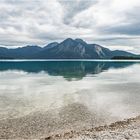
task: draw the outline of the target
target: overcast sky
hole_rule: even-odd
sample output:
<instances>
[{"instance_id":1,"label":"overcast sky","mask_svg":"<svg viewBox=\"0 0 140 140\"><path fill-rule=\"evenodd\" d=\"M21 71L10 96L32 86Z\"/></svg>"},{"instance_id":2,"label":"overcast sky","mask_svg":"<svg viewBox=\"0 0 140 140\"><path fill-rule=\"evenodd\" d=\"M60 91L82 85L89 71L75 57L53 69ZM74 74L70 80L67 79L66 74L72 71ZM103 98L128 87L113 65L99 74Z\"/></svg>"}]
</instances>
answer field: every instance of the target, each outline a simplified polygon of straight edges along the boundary
<instances>
[{"instance_id":1,"label":"overcast sky","mask_svg":"<svg viewBox=\"0 0 140 140\"><path fill-rule=\"evenodd\" d=\"M111 49L120 49L140 53L140 0L0 0L0 46L6 46L10 47L17 46L21 46L29 44L45 45L51 42L57 41L59 42L67 38L81 38L90 43L97 43Z\"/></svg>"}]
</instances>

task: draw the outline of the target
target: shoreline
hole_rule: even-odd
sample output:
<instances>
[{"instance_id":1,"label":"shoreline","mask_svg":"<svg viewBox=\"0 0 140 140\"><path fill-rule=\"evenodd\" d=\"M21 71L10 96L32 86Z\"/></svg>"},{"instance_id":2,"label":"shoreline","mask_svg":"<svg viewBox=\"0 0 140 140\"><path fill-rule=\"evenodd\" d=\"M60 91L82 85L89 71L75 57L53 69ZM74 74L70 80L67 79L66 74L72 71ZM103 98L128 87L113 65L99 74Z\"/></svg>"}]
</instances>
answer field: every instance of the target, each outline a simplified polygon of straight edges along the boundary
<instances>
[{"instance_id":1,"label":"shoreline","mask_svg":"<svg viewBox=\"0 0 140 140\"><path fill-rule=\"evenodd\" d=\"M110 139L108 140L119 139L117 140L122 139L127 140L129 139L136 140L140 139L140 116L136 116L138 117L126 119L122 121L118 121L110 124L111 125L105 125L88 129L84 130L77 132L79 131L69 131L62 134L51 135L47 137L43 138L40 139L42 140L56 140L54 139L63 140L81 140L85 139L89 140L94 139L92 140L101 139Z\"/></svg>"},{"instance_id":2,"label":"shoreline","mask_svg":"<svg viewBox=\"0 0 140 140\"><path fill-rule=\"evenodd\" d=\"M59 127L62 126L62 121L60 126L56 123L54 123L54 126L56 128L49 132L49 125L45 124L44 128L42 130L42 122L45 122L45 118L41 119L40 116L37 124L34 124L36 123L32 121L35 121L36 117L31 118L26 120L27 119L21 119L17 121L15 118L16 121L11 120L7 122L9 126L6 125L6 123L0 125L0 139L15 140L102 140L100 139L107 140L129 140L127 139L134 140L139 140L140 138L140 115L136 116L138 117L133 117L119 121L113 121L113 122L97 126L91 126L79 129L73 128L68 130L66 125L63 130L62 128L59 132ZM15 124L15 127L12 126L11 121ZM23 123L19 122L23 121ZM43 120L39 121L40 119ZM25 124L25 129L24 127ZM43 133L40 132L42 131Z\"/></svg>"}]
</instances>

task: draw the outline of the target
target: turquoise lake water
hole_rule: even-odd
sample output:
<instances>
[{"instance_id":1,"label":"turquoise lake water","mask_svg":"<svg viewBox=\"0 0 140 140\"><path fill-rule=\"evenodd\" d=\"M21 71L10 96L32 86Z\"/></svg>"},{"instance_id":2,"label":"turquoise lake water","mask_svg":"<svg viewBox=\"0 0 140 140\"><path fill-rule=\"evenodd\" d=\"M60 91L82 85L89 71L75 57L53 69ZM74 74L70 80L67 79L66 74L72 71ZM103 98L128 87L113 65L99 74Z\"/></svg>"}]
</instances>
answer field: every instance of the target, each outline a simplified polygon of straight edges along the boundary
<instances>
[{"instance_id":1,"label":"turquoise lake water","mask_svg":"<svg viewBox=\"0 0 140 140\"><path fill-rule=\"evenodd\" d=\"M86 124L97 125L101 123L109 123L116 120L121 120L127 118L136 116L140 114L140 62L107 61L101 62L103 61L0 61L0 121L5 120L13 119L14 120L41 113L42 114L51 114L48 120L51 124L52 119L55 116L62 119L59 123L58 121L57 124L62 122L66 125L70 124L71 126L79 124Z\"/></svg>"}]
</instances>

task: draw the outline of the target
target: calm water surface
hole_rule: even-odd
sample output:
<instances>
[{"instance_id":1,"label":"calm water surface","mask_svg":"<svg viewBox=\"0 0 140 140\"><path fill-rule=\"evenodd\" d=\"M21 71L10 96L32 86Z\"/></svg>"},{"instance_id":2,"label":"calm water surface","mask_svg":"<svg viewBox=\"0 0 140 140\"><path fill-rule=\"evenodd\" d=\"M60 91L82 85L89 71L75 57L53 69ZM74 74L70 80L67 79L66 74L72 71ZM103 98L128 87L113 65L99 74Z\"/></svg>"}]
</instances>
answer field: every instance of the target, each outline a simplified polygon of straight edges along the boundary
<instances>
[{"instance_id":1,"label":"calm water surface","mask_svg":"<svg viewBox=\"0 0 140 140\"><path fill-rule=\"evenodd\" d=\"M69 129L75 128L79 126L81 128L109 123L114 121L136 116L140 114L140 62L89 62L80 61L76 62L66 61L35 61L9 62L1 61L0 64L0 124L2 131L7 131L9 137L15 133L15 136L21 136L23 132L22 132L31 127L37 129L35 133L27 134L25 135L42 135L49 132L61 130L66 128ZM3 126L7 126L7 128L1 127ZM31 124L30 122L35 122ZM12 132L8 131L12 130Z\"/></svg>"}]
</instances>

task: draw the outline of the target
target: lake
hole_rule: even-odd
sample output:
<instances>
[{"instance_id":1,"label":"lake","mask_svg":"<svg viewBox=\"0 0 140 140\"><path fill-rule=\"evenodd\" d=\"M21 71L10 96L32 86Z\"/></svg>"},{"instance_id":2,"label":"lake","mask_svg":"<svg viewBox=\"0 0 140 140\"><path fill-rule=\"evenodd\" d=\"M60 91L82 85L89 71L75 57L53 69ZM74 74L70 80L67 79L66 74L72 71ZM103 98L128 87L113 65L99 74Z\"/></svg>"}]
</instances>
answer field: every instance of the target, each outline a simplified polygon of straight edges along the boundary
<instances>
[{"instance_id":1,"label":"lake","mask_svg":"<svg viewBox=\"0 0 140 140\"><path fill-rule=\"evenodd\" d=\"M27 137L34 138L39 137L39 138L51 133L57 133L63 131L81 129L102 125L132 117L134 117L140 114L140 61L80 61L36 61L14 61L0 61L0 138L29 138Z\"/></svg>"}]
</instances>

